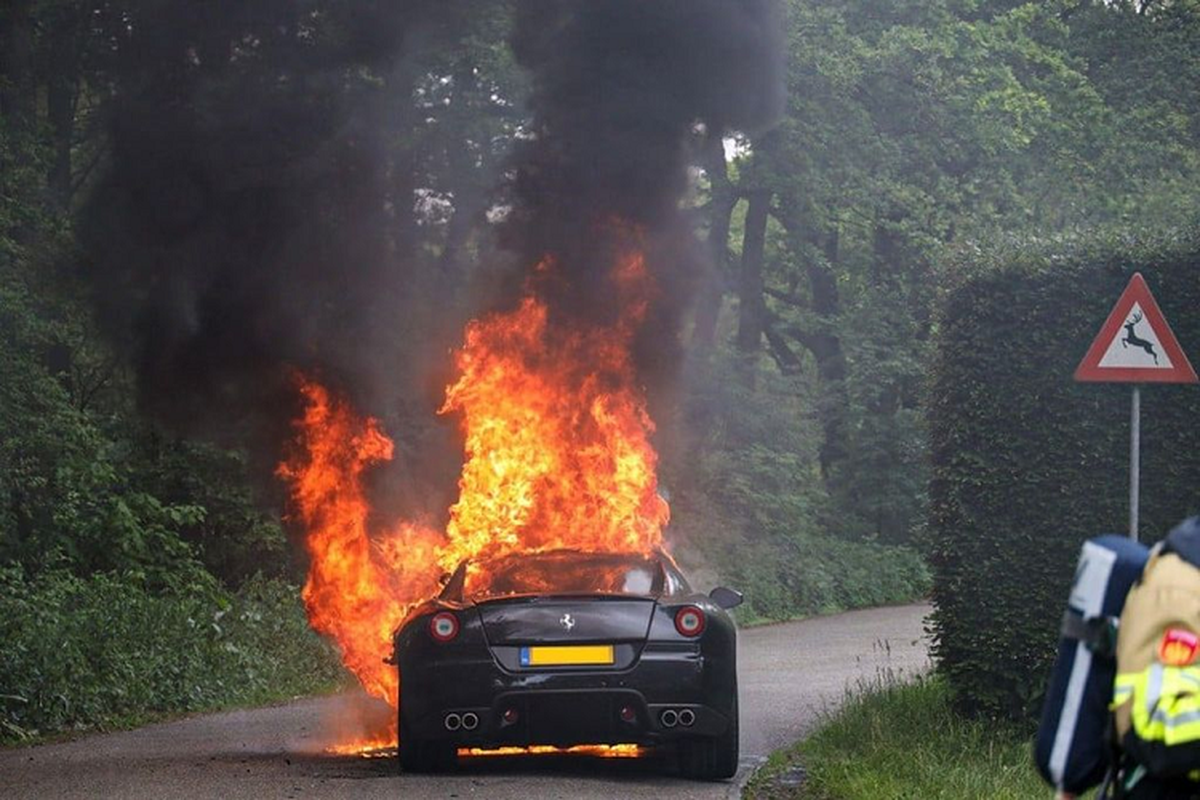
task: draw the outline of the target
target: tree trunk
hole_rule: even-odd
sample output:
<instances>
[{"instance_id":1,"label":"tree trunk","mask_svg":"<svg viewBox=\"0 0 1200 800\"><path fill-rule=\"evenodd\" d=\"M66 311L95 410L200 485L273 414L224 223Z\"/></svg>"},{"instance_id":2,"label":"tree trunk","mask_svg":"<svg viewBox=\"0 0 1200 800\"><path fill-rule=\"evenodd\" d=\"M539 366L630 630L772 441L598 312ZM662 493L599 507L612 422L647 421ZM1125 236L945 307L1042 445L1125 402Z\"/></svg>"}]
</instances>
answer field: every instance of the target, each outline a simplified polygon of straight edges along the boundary
<instances>
[{"instance_id":1,"label":"tree trunk","mask_svg":"<svg viewBox=\"0 0 1200 800\"><path fill-rule=\"evenodd\" d=\"M702 155L704 167L710 181L710 223L707 243L710 254L711 264L698 299L692 336L693 348L700 354L710 353L715 344L716 330L728 274L728 244L731 216L737 200L736 193L729 178L722 133L713 131L706 141Z\"/></svg>"},{"instance_id":2,"label":"tree trunk","mask_svg":"<svg viewBox=\"0 0 1200 800\"><path fill-rule=\"evenodd\" d=\"M70 76L56 74L51 77L47 90L48 114L52 133L53 157L47 178L51 196L60 210L65 210L69 205L72 193L72 145L75 127L75 82Z\"/></svg>"},{"instance_id":3,"label":"tree trunk","mask_svg":"<svg viewBox=\"0 0 1200 800\"><path fill-rule=\"evenodd\" d=\"M0 115L20 129L30 129L36 124L36 83L34 71L34 31L32 15L33 0L7 0L7 10L0 12Z\"/></svg>"},{"instance_id":4,"label":"tree trunk","mask_svg":"<svg viewBox=\"0 0 1200 800\"><path fill-rule=\"evenodd\" d=\"M475 187L460 183L454 191L452 216L447 226L447 231L439 266L437 291L441 302L453 304L456 296L467 276L467 265L464 261L464 250L485 208L481 192Z\"/></svg>"},{"instance_id":5,"label":"tree trunk","mask_svg":"<svg viewBox=\"0 0 1200 800\"><path fill-rule=\"evenodd\" d=\"M840 315L840 300L833 265L838 263L840 255L840 232L835 228L825 232L821 246L824 262L810 262L807 268L814 313L821 320L819 329L813 332L811 349L817 362L817 371L825 392L825 406L820 413L824 436L818 453L823 476L828 478L836 465L845 459L847 452L845 437L845 413L847 399L845 393L846 363L840 340L834 327Z\"/></svg>"},{"instance_id":6,"label":"tree trunk","mask_svg":"<svg viewBox=\"0 0 1200 800\"><path fill-rule=\"evenodd\" d=\"M845 425L846 398L845 393L846 361L835 326L840 315L840 301L835 268L840 258L840 233L836 226L821 232L813 232L790 214L782 213L777 216L787 231L793 252L799 256L810 245L816 245L821 251L823 259L806 259L805 272L808 279L813 323L794 335L815 358L823 399L818 414L822 427L822 443L819 449L819 458L822 474L827 480L838 463L846 458Z\"/></svg>"},{"instance_id":7,"label":"tree trunk","mask_svg":"<svg viewBox=\"0 0 1200 800\"><path fill-rule=\"evenodd\" d=\"M749 203L745 224L739 292L740 304L737 346L747 369L748 380L752 382L752 363L759 350L765 326L765 303L763 295L763 272L766 230L771 197L770 190L756 189L749 194Z\"/></svg>"},{"instance_id":8,"label":"tree trunk","mask_svg":"<svg viewBox=\"0 0 1200 800\"><path fill-rule=\"evenodd\" d=\"M471 96L477 89L477 81L470 64L465 64L456 69L454 75L455 92L453 102L456 106L447 112L455 117L454 124L447 124L446 129L458 132L445 145L448 165L447 180L452 196L453 211L448 224L439 266L436 289L440 308L452 307L456 295L464 280L466 271L463 256L465 246L486 208L484 189L479 184L478 169L469 146L470 126L468 122L472 113Z\"/></svg>"},{"instance_id":9,"label":"tree trunk","mask_svg":"<svg viewBox=\"0 0 1200 800\"><path fill-rule=\"evenodd\" d=\"M414 139L416 114L413 105L416 86L416 71L411 52L407 58L401 58L394 66L389 79L389 90L395 100L391 116L399 142L392 155L391 173L392 187L391 192L395 218L393 239L396 253L401 263L410 265L416 254L419 231L416 216L415 205L417 185L417 159Z\"/></svg>"},{"instance_id":10,"label":"tree trunk","mask_svg":"<svg viewBox=\"0 0 1200 800\"><path fill-rule=\"evenodd\" d=\"M810 260L806 267L814 315L820 318L819 327L809 334L811 341L807 343L817 361L819 375L826 381L841 381L845 376L845 361L840 344L840 340L832 326L840 313L840 299L833 265L837 263L840 256L840 232L835 228L824 233L817 241L825 261Z\"/></svg>"},{"instance_id":11,"label":"tree trunk","mask_svg":"<svg viewBox=\"0 0 1200 800\"><path fill-rule=\"evenodd\" d=\"M78 16L74 6L64 6L50 29L51 44L47 83L47 111L52 135L53 155L47 178L51 196L61 211L69 206L72 193L72 150L74 137L79 75L79 33Z\"/></svg>"}]
</instances>

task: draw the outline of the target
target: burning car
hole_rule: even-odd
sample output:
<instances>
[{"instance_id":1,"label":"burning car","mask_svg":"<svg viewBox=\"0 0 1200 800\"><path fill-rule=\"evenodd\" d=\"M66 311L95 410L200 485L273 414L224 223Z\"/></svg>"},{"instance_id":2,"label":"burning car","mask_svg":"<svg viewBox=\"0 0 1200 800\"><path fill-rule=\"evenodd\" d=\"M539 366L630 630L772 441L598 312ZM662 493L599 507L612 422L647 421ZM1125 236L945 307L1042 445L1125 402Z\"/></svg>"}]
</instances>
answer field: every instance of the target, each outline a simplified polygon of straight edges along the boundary
<instances>
[{"instance_id":1,"label":"burning car","mask_svg":"<svg viewBox=\"0 0 1200 800\"><path fill-rule=\"evenodd\" d=\"M726 779L736 773L739 754L735 624L726 612L743 601L739 593L720 587L707 596L693 591L671 558L660 550L650 555L557 550L460 564L438 596L416 607L394 637L394 657L400 677L399 756L403 769L414 773L452 768L460 748L602 745L674 746L682 774L699 779Z\"/></svg>"}]
</instances>

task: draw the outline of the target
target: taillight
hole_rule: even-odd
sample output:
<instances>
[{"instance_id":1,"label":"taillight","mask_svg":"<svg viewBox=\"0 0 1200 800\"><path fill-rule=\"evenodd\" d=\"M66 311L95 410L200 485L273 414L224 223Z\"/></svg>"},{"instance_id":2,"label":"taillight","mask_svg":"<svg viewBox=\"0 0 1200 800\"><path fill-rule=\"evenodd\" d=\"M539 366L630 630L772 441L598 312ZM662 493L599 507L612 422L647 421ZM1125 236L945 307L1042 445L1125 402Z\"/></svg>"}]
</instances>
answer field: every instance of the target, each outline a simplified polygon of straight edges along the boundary
<instances>
[{"instance_id":1,"label":"taillight","mask_svg":"<svg viewBox=\"0 0 1200 800\"><path fill-rule=\"evenodd\" d=\"M431 617L429 629L430 634L436 641L444 643L453 640L458 634L460 627L457 617L452 612L440 612Z\"/></svg>"},{"instance_id":2,"label":"taillight","mask_svg":"<svg viewBox=\"0 0 1200 800\"><path fill-rule=\"evenodd\" d=\"M674 621L677 631L682 635L690 637L698 636L704 631L706 620L703 610L695 606L686 606L681 608L676 612Z\"/></svg>"}]
</instances>

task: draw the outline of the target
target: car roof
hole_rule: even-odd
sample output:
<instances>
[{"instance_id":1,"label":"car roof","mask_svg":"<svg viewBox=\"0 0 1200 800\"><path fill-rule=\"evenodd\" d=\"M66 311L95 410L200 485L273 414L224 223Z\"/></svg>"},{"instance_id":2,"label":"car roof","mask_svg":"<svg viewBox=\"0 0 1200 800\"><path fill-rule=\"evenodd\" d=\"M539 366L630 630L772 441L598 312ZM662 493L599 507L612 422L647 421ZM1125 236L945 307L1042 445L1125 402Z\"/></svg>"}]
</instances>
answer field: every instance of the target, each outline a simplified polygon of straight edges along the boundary
<instances>
[{"instance_id":1,"label":"car roof","mask_svg":"<svg viewBox=\"0 0 1200 800\"><path fill-rule=\"evenodd\" d=\"M463 559L438 595L444 599L462 596L470 563L476 562L492 570L505 568L534 559L545 562L559 560L566 562L616 565L623 564L643 564L657 567L657 574L651 594L656 595L661 593L668 569L681 577L680 571L670 555L658 548L650 552L591 551L568 548L547 550L509 553L491 558L475 559Z\"/></svg>"}]
</instances>

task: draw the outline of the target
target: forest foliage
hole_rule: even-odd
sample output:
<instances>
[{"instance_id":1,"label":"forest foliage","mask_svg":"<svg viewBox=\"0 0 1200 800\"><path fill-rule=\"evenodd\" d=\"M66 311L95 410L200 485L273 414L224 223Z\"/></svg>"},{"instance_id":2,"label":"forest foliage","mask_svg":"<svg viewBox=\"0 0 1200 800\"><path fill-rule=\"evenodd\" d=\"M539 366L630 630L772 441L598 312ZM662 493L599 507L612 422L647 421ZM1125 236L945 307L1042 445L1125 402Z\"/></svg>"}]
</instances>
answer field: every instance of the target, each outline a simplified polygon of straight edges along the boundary
<instances>
[{"instance_id":1,"label":"forest foliage","mask_svg":"<svg viewBox=\"0 0 1200 800\"><path fill-rule=\"evenodd\" d=\"M232 330L324 331L384 320L328 355L359 374L398 448L407 484L388 501L415 513L443 513L452 498L457 443L435 415L444 366L411 356L414 341L444 352L499 279L506 252L495 232L509 202L508 155L528 129L527 84L509 45L514 4L500 1L156 4L145 0L14 0L0 10L0 555L12 624L77 630L82 654L95 604L126 596L128 652L140 652L138 613L198 621L249 602L256 587L300 580L304 568L281 523L279 490L270 477L284 406L245 402L259 374L255 354ZM695 223L700 290L685 332L678 382L654 398L663 480L673 505L671 541L685 564L746 589L750 615L770 618L912 598L927 588L929 448L927 402L944 257L1014 235L1035 240L1085 228L1184 225L1196 219L1200 162L1200 6L1193 0L921 0L787 0L787 109L776 128L752 133L697 127L687 147L695 169L686 209ZM121 316L130 300L207 269L199 260L174 260L173 241L195 229L206 254L234 272L263 259L291 278L253 298L262 314L196 318L220 354L242 370L242 383L187 383L170 404L138 377L154 356L132 340L153 341L161 320ZM93 720L126 707L87 698L53 705L67 680L105 687L106 676L47 669L35 652L0 672L3 717L23 730ZM355 269L386 277L387 291L361 297L362 314L322 301L349 285ZM147 666L142 698L163 697L161 707L195 707L184 684ZM130 284L124 265L135 247L157 254L153 285ZM197 634L189 674L233 675L203 658L226 649ZM297 356L344 344L303 335L290 338ZM291 620L297 604L276 592L272 613ZM204 362L184 360L176 379L204 374ZM142 195L115 179L140 168ZM5 633L31 642L32 627Z\"/></svg>"}]
</instances>

